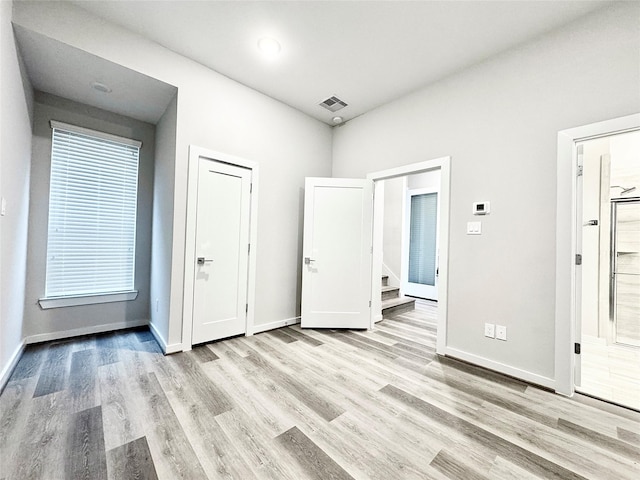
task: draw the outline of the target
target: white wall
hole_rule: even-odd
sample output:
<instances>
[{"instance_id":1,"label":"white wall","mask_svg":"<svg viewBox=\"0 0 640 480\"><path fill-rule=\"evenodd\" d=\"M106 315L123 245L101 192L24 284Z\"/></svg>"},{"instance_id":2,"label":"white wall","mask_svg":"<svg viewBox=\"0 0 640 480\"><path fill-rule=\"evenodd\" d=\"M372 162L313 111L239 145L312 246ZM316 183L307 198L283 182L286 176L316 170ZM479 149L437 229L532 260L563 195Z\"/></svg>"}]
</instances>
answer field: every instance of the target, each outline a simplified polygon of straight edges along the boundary
<instances>
[{"instance_id":1,"label":"white wall","mask_svg":"<svg viewBox=\"0 0 640 480\"><path fill-rule=\"evenodd\" d=\"M177 94L167 107L156 127L156 133L153 206L153 223L151 249L150 311L152 328L162 337L161 341L167 345L166 333L169 329L169 316L171 289L171 275L172 255L171 246L168 242L172 238L173 224L173 206L175 175L177 104Z\"/></svg>"},{"instance_id":2,"label":"white wall","mask_svg":"<svg viewBox=\"0 0 640 480\"><path fill-rule=\"evenodd\" d=\"M620 188L610 189L611 198L622 197L631 197L640 196L640 159L638 155L640 151L640 132L634 131L621 134L610 137L609 152L611 156L611 176L610 181L611 185L619 185L627 188L636 187L636 189L623 195Z\"/></svg>"},{"instance_id":3,"label":"white wall","mask_svg":"<svg viewBox=\"0 0 640 480\"><path fill-rule=\"evenodd\" d=\"M583 169L582 183L583 187L582 220L583 224L591 220L598 220L599 226L582 226L582 287L581 303L582 329L581 334L598 338L600 330L599 324L608 325L608 317L599 319L601 309L600 288L601 280L599 274L601 263L601 249L608 252L610 242L601 246L601 228L609 229L609 218L601 218L601 173L602 169L601 156L609 153L610 137L604 137L583 142ZM609 271L605 271L601 274L608 278ZM608 293L605 297L608 307Z\"/></svg>"},{"instance_id":4,"label":"white wall","mask_svg":"<svg viewBox=\"0 0 640 480\"><path fill-rule=\"evenodd\" d=\"M6 200L6 215L0 218L0 387L3 383L14 359L22 346L23 336L23 313L27 248L27 232L31 143L31 117L33 108L31 87L21 71L11 24L12 14L12 2L1 1L0 6L0 195Z\"/></svg>"},{"instance_id":5,"label":"white wall","mask_svg":"<svg viewBox=\"0 0 640 480\"><path fill-rule=\"evenodd\" d=\"M383 273L389 274L389 284L398 287L400 286L402 253L402 225L403 203L405 194L404 189L405 177L399 177L388 180L384 180L384 213L383 236ZM389 270L385 272L384 265Z\"/></svg>"},{"instance_id":6,"label":"white wall","mask_svg":"<svg viewBox=\"0 0 640 480\"><path fill-rule=\"evenodd\" d=\"M256 305L256 324L265 324L299 316L300 236L302 221L302 190L305 176L329 176L331 172L331 128L289 107L151 42L68 4L19 2L16 6L16 22L24 27L178 87L176 149L172 231L162 241L172 252L158 252L158 257L171 258L171 277L161 281L170 284L170 298L160 300L168 303L167 331L160 331L169 345L181 342L188 148L190 144L246 158L260 163L260 192Z\"/></svg>"},{"instance_id":7,"label":"white wall","mask_svg":"<svg viewBox=\"0 0 640 480\"><path fill-rule=\"evenodd\" d=\"M108 329L117 326L121 327L149 322L149 295L151 227L152 212L155 130L153 125L41 92L35 92L35 110L32 143L27 273L24 332L30 342L49 339L53 336L59 338L76 334ZM51 119L144 142L140 151L136 235L135 288L138 292L137 298L132 301L58 308L42 310L36 301L44 296L45 288L49 190L51 162Z\"/></svg>"},{"instance_id":8,"label":"white wall","mask_svg":"<svg viewBox=\"0 0 640 480\"><path fill-rule=\"evenodd\" d=\"M467 358L554 387L556 147L557 131L640 111L640 24L640 3L613 4L576 22L359 117L335 130L333 150L333 175L340 177L361 177L368 173L451 154L451 216L447 347L460 351ZM491 214L483 219L483 235L466 236L466 222L478 219L470 214L473 201L491 200ZM486 321L508 326L508 341L504 342L483 337L483 325Z\"/></svg>"}]
</instances>

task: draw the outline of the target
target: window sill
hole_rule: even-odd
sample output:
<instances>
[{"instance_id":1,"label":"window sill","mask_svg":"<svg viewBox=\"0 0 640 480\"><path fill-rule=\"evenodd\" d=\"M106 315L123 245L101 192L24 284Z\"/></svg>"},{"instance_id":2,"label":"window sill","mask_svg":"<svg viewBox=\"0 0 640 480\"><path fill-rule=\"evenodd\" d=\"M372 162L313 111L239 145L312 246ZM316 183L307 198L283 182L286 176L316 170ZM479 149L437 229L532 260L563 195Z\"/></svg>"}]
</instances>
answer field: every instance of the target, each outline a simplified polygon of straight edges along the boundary
<instances>
[{"instance_id":1,"label":"window sill","mask_svg":"<svg viewBox=\"0 0 640 480\"><path fill-rule=\"evenodd\" d=\"M136 300L139 291L130 291L128 292L121 292L106 294L76 296L60 297L49 297L41 298L37 301L42 309L47 309L65 307L84 305L118 302Z\"/></svg>"}]
</instances>

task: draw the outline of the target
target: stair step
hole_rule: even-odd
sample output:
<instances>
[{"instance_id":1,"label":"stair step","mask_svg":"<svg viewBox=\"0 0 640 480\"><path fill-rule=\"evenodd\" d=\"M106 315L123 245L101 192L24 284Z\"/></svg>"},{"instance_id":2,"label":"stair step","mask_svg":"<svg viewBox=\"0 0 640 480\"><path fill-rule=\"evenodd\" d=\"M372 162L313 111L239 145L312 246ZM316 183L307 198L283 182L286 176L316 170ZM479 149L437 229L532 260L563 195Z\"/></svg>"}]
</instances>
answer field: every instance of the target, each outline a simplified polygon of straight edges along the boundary
<instances>
[{"instance_id":1,"label":"stair step","mask_svg":"<svg viewBox=\"0 0 640 480\"><path fill-rule=\"evenodd\" d=\"M382 313L383 317L386 316L393 315L407 311L414 310L415 308L415 299L407 297L401 296L403 297L394 298L387 300L382 301Z\"/></svg>"},{"instance_id":2,"label":"stair step","mask_svg":"<svg viewBox=\"0 0 640 480\"><path fill-rule=\"evenodd\" d=\"M381 290L381 296L382 300L385 300L393 298L398 298L399 296L399 287L397 287L386 285L388 286L383 286Z\"/></svg>"},{"instance_id":3,"label":"stair step","mask_svg":"<svg viewBox=\"0 0 640 480\"><path fill-rule=\"evenodd\" d=\"M382 275L382 286L388 286L388 275Z\"/></svg>"}]
</instances>

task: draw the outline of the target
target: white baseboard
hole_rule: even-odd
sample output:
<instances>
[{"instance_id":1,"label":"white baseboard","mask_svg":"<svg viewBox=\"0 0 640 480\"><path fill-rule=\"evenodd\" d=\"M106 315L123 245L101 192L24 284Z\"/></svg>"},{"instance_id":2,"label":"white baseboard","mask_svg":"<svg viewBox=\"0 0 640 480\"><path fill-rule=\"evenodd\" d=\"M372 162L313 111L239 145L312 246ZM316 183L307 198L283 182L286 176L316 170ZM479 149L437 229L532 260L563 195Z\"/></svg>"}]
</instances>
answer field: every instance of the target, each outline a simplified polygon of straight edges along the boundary
<instances>
[{"instance_id":1,"label":"white baseboard","mask_svg":"<svg viewBox=\"0 0 640 480\"><path fill-rule=\"evenodd\" d=\"M455 358L501 373L541 386L555 390L556 384L554 379L540 375L491 360L453 348L447 346L444 350L445 355Z\"/></svg>"},{"instance_id":2,"label":"white baseboard","mask_svg":"<svg viewBox=\"0 0 640 480\"><path fill-rule=\"evenodd\" d=\"M295 324L300 323L300 317L292 317L294 318L285 319L273 322L271 322L266 324L254 325L252 334L254 334L274 329Z\"/></svg>"},{"instance_id":3,"label":"white baseboard","mask_svg":"<svg viewBox=\"0 0 640 480\"><path fill-rule=\"evenodd\" d=\"M83 327L69 330L32 335L25 338L25 343L30 344L62 339L111 331L144 326L148 325L150 322L146 319L141 319L125 322L119 322L88 327Z\"/></svg>"},{"instance_id":4,"label":"white baseboard","mask_svg":"<svg viewBox=\"0 0 640 480\"><path fill-rule=\"evenodd\" d=\"M2 392L12 373L21 357L23 352L26 345L25 340L22 340L10 358L8 363L2 370L0 374L0 393Z\"/></svg>"},{"instance_id":5,"label":"white baseboard","mask_svg":"<svg viewBox=\"0 0 640 480\"><path fill-rule=\"evenodd\" d=\"M183 351L183 347L182 343L179 343L168 345L166 341L157 328L154 323L150 322L149 324L150 330L159 345L161 349L165 355L179 352Z\"/></svg>"}]
</instances>

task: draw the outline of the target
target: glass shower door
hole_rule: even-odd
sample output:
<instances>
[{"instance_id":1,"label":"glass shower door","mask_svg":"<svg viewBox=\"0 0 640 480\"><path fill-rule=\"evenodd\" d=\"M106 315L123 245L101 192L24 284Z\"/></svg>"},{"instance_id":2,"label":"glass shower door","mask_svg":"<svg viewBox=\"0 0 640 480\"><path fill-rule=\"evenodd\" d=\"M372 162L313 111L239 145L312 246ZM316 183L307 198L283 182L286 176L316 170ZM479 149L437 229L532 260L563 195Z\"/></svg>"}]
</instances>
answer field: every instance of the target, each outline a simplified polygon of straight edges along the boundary
<instances>
[{"instance_id":1,"label":"glass shower door","mask_svg":"<svg viewBox=\"0 0 640 480\"><path fill-rule=\"evenodd\" d=\"M633 346L640 347L640 199L618 199L612 200L612 243L611 314L613 322L615 341L617 343Z\"/></svg>"}]
</instances>

